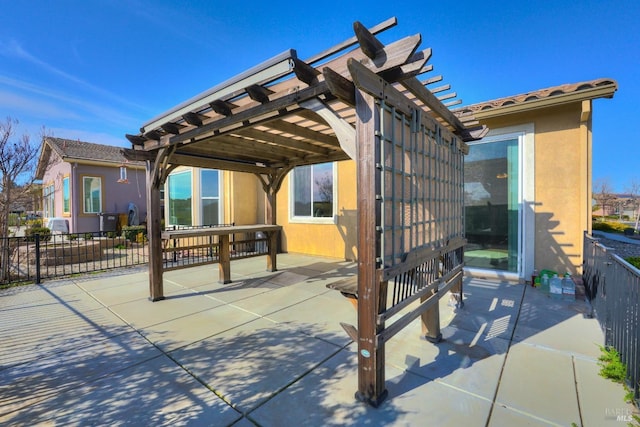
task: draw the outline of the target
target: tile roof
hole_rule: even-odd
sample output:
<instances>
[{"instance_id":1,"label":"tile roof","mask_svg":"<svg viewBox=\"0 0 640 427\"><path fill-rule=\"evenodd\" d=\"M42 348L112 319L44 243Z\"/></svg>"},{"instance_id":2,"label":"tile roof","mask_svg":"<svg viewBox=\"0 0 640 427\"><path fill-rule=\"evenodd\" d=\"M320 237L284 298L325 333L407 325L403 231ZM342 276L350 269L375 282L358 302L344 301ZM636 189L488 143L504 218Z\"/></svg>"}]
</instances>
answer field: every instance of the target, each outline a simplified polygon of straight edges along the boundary
<instances>
[{"instance_id":1,"label":"tile roof","mask_svg":"<svg viewBox=\"0 0 640 427\"><path fill-rule=\"evenodd\" d=\"M611 88L612 92L609 94L585 97L585 99L600 97L613 97L613 91L617 90L617 81L607 78L601 78L589 81L561 85L529 92L523 94L510 96L467 106L454 110L456 114L478 113L510 106L521 105L546 100L552 101L556 97L565 96L582 92L587 96L587 92L593 92L594 89L605 88Z\"/></svg>"}]
</instances>

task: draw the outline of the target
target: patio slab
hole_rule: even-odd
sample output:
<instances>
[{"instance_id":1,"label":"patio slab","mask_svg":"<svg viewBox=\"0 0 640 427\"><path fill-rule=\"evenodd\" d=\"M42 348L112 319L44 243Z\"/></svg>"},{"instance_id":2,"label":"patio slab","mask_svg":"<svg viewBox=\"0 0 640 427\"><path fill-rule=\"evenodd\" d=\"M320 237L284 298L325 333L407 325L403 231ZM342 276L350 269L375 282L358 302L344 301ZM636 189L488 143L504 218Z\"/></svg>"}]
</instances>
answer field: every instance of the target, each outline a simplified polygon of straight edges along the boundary
<instances>
[{"instance_id":1,"label":"patio slab","mask_svg":"<svg viewBox=\"0 0 640 427\"><path fill-rule=\"evenodd\" d=\"M161 352L133 331L119 336L91 343L80 340L78 346L63 352L56 353L0 371L0 414L10 413L43 400L52 398L60 393L80 387L96 379L122 369L160 356Z\"/></svg>"},{"instance_id":2,"label":"patio slab","mask_svg":"<svg viewBox=\"0 0 640 427\"><path fill-rule=\"evenodd\" d=\"M293 420L298 420L300 424L324 426L363 425L391 425L416 426L428 424L437 426L446 425L484 426L490 410L491 402L460 390L424 378L388 365L386 371L388 392L393 398L384 401L380 407L374 408L361 404L354 399L354 389L353 384L357 384L357 356L351 349L338 352L336 356L328 360L299 381L286 388L275 398L270 400L249 414L248 418L261 426L274 426L291 425Z\"/></svg>"},{"instance_id":3,"label":"patio slab","mask_svg":"<svg viewBox=\"0 0 640 427\"><path fill-rule=\"evenodd\" d=\"M277 324L264 319L258 319L253 321L169 353L185 368L227 401L237 410L246 414L264 401L273 397L292 383L298 380L341 349L337 346L281 324Z\"/></svg>"},{"instance_id":4,"label":"patio slab","mask_svg":"<svg viewBox=\"0 0 640 427\"><path fill-rule=\"evenodd\" d=\"M510 348L504 368L503 377L496 398L496 406L502 405L525 414L529 414L550 424L569 425L573 422L579 423L580 417L573 370L573 360L571 356L565 353L537 347L529 344L517 343Z\"/></svg>"},{"instance_id":5,"label":"patio slab","mask_svg":"<svg viewBox=\"0 0 640 427\"><path fill-rule=\"evenodd\" d=\"M30 406L27 411L15 412L0 416L0 421L9 425L43 424L56 425L162 425L170 426L191 425L230 425L241 418L240 414L224 402L166 356L161 356L144 363L135 365L79 387L60 391L49 399Z\"/></svg>"},{"instance_id":6,"label":"patio slab","mask_svg":"<svg viewBox=\"0 0 640 427\"><path fill-rule=\"evenodd\" d=\"M146 298L148 275L135 272L68 279L0 291L0 330L4 342L0 349L0 423L4 425L57 424L235 425L240 427L282 425L571 425L620 425L615 416L632 410L622 401L623 389L598 375L597 357L603 336L597 321L586 316L591 311L584 301L556 301L528 286L465 278L465 308L455 309L446 298L440 301L442 341L436 345L420 339L421 325L415 321L386 344L386 386L390 396L376 410L355 400L357 373L355 347L339 323L357 324L356 310L340 293L326 289L325 284L355 273L354 263L285 253L278 258L279 272L267 273L263 257L232 262L233 283L220 285L210 266L165 273L167 299L153 303Z\"/></svg>"}]
</instances>

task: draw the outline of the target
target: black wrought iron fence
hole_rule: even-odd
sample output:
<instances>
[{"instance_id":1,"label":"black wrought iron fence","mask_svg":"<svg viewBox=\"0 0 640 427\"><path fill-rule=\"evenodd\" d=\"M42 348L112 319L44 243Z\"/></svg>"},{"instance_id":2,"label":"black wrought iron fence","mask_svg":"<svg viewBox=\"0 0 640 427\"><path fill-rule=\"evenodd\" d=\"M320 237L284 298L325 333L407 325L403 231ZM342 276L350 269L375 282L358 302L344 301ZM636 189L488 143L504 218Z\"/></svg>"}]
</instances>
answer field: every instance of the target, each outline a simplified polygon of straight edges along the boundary
<instances>
[{"instance_id":1,"label":"black wrought iron fence","mask_svg":"<svg viewBox=\"0 0 640 427\"><path fill-rule=\"evenodd\" d=\"M612 346L620 353L621 359L627 368L628 380L627 384L633 392L636 403L640 403L640 271L615 254L614 250L603 245L595 238L585 233L584 242L584 253L583 276L586 294L593 308L595 314L605 334L605 346Z\"/></svg>"},{"instance_id":2,"label":"black wrought iron fence","mask_svg":"<svg viewBox=\"0 0 640 427\"><path fill-rule=\"evenodd\" d=\"M19 237L0 237L0 284L27 282L40 283L42 279L62 277L80 273L86 273L139 265L148 263L148 246L144 233L132 235L127 238L110 233L90 232L77 234L35 234Z\"/></svg>"},{"instance_id":3,"label":"black wrought iron fence","mask_svg":"<svg viewBox=\"0 0 640 427\"><path fill-rule=\"evenodd\" d=\"M149 264L148 243L144 227L139 229L132 227L123 232L122 236L114 233L94 232L74 234L35 234L19 237L0 237L0 285L27 282L39 283L43 280L118 268ZM163 242L163 265L166 270L219 262L219 236L200 236L181 239L173 239ZM267 254L267 237L261 233L236 233L230 235L230 259L238 259ZM226 226L218 224L214 226L180 227L181 228L201 228Z\"/></svg>"}]
</instances>

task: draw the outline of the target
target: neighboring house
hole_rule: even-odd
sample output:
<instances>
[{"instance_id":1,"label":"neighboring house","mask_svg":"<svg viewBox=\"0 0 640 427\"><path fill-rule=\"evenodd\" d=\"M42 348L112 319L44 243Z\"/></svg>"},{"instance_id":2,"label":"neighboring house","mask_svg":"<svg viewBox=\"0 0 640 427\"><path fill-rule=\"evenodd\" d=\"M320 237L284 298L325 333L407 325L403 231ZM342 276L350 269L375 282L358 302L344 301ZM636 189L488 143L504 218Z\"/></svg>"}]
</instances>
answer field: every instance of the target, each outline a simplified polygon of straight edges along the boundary
<instances>
[{"instance_id":1,"label":"neighboring house","mask_svg":"<svg viewBox=\"0 0 640 427\"><path fill-rule=\"evenodd\" d=\"M638 214L638 210L640 206L640 198L636 195L622 193L624 194L611 194L612 198L606 207L606 213L603 212L603 208L599 206L596 200L592 201L594 205L598 205L598 208L593 211L593 216L617 216L621 218L627 217L630 219L634 220Z\"/></svg>"},{"instance_id":2,"label":"neighboring house","mask_svg":"<svg viewBox=\"0 0 640 427\"><path fill-rule=\"evenodd\" d=\"M530 279L533 270L548 269L575 274L580 271L583 257L583 232L591 230L592 208L592 143L591 128L593 99L613 97L618 84L608 78L563 85L468 106L454 111L458 114L472 114L491 129L488 137L470 145L470 151L465 160L465 226L468 242L465 259L467 274L521 280ZM277 222L283 226L281 248L285 251L355 260L357 256L356 243L356 165L353 160L294 168L284 181L277 198ZM196 169L184 168L171 173L165 187L167 224L178 223L204 224L205 200L202 188L216 189L217 222L243 224L264 222L264 196L256 178L250 174L223 171L208 179ZM189 213L180 214L180 203L190 209ZM174 197L182 197L182 201L171 202ZM185 193L192 199L185 203ZM181 185L191 191L180 191Z\"/></svg>"},{"instance_id":3,"label":"neighboring house","mask_svg":"<svg viewBox=\"0 0 640 427\"><path fill-rule=\"evenodd\" d=\"M119 147L66 139L48 137L43 140L35 178L42 181L42 209L44 218L59 217L69 220L69 232L76 233L101 231L101 214L128 214L130 202L136 205L139 221L144 221L146 214L146 194L144 162L130 162L124 158Z\"/></svg>"}]
</instances>

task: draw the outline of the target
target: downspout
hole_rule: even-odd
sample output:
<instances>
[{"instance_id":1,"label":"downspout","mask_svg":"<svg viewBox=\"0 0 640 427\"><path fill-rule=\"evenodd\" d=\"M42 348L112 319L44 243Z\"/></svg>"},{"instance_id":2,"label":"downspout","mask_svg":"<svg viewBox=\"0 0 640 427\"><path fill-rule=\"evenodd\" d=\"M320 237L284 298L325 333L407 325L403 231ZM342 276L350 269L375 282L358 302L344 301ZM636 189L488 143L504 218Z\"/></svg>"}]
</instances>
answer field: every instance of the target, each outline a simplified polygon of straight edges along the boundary
<instances>
[{"instance_id":1,"label":"downspout","mask_svg":"<svg viewBox=\"0 0 640 427\"><path fill-rule=\"evenodd\" d=\"M78 225L77 221L78 217L78 213L79 199L81 195L81 192L77 185L77 162L72 163L70 193L71 191L71 217L70 232L74 233L78 233Z\"/></svg>"}]
</instances>

